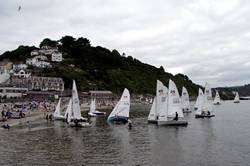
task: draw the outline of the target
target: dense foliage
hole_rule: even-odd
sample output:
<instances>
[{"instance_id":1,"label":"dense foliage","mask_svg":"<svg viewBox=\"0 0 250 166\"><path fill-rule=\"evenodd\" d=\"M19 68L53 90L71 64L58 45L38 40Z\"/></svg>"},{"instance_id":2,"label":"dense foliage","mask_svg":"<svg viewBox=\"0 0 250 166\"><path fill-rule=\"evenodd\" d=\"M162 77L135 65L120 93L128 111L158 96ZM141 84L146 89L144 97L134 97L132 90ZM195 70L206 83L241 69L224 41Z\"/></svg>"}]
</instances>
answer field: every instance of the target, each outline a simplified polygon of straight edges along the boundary
<instances>
[{"instance_id":1,"label":"dense foliage","mask_svg":"<svg viewBox=\"0 0 250 166\"><path fill-rule=\"evenodd\" d=\"M109 51L111 50L101 47L102 46L93 47L88 39L82 37L77 39L71 36L65 36L57 41L46 38L41 42L40 46L46 45L55 46L63 53L63 62L59 63L55 63L53 69L33 69L32 73L37 75L62 77L64 79L66 87L70 87L74 78L77 82L78 87L82 90L88 90L92 89L99 90L111 90L115 92L121 92L126 86L132 93L139 94L155 94L156 82L157 79L161 80L165 85L168 85L168 79L173 79L176 83L180 93L182 86L186 87L192 96L196 96L198 92L198 85L194 84L186 75L181 74L173 75L164 71L164 67L157 68L151 65L143 63L136 59L130 56L122 55L116 50ZM0 59L7 58L13 61L25 61L25 58L30 57L30 51L36 49L35 47L21 46L13 51L4 53L0 58Z\"/></svg>"}]
</instances>

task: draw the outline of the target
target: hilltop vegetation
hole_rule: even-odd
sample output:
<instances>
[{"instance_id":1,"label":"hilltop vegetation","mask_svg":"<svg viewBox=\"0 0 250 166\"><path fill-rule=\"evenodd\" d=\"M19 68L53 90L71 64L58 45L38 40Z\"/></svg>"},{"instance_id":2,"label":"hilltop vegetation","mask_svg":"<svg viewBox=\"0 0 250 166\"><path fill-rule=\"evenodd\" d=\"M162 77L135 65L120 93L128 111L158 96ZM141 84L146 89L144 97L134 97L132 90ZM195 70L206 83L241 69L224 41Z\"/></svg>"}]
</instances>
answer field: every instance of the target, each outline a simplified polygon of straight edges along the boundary
<instances>
[{"instance_id":1,"label":"hilltop vegetation","mask_svg":"<svg viewBox=\"0 0 250 166\"><path fill-rule=\"evenodd\" d=\"M166 85L168 85L168 80L171 79L176 82L180 94L182 86L186 87L191 95L195 97L198 92L198 85L194 84L186 75L181 74L173 75L164 71L163 67L158 68L148 64L146 64L130 56L126 56L123 52L122 56L117 50L110 50L101 46L93 47L88 39L82 37L77 39L71 36L65 36L58 40L53 40L46 38L40 43L40 47L44 45L57 46L60 52L62 52L64 60L60 63L54 63L52 69L42 69L32 68L32 74L42 76L47 76L62 77L65 82L66 88L71 86L73 78L77 81L77 85L80 90L110 90L114 92L121 92L126 86L133 94L155 94L156 79L160 80ZM20 46L15 50L6 52L0 56L0 60L7 58L14 62L18 62L22 61L25 62L25 59L30 57L30 52L37 48L33 46L32 47L26 46Z\"/></svg>"}]
</instances>

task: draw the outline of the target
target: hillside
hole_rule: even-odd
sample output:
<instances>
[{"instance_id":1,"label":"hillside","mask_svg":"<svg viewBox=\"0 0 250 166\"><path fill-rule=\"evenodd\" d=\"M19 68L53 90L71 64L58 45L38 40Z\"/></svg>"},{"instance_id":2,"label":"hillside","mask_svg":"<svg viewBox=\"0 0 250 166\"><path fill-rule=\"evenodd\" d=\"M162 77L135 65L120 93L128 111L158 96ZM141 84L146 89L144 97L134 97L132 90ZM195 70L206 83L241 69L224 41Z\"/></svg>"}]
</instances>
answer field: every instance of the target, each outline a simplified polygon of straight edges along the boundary
<instances>
[{"instance_id":1,"label":"hillside","mask_svg":"<svg viewBox=\"0 0 250 166\"><path fill-rule=\"evenodd\" d=\"M231 99L234 98L235 95L231 92L236 91L238 91L240 96L243 97L250 96L250 84L248 84L241 86L225 87L222 87L214 88L225 93L227 93L227 96L231 98Z\"/></svg>"},{"instance_id":2,"label":"hillside","mask_svg":"<svg viewBox=\"0 0 250 166\"><path fill-rule=\"evenodd\" d=\"M71 36L65 36L57 41L46 38L41 42L40 47L46 45L53 46L57 46L59 51L62 52L64 60L60 63L54 63L52 69L46 69L30 68L33 75L62 77L65 82L65 88L70 87L74 78L77 82L77 85L80 90L89 90L93 89L98 90L110 90L116 92L121 92L126 86L133 94L155 94L156 79L160 80L167 86L169 78L173 79L175 81L180 92L183 85L186 87L192 96L196 96L199 86L195 84L185 75L181 74L173 75L164 71L164 67L157 68L151 65L143 63L131 56L126 56L123 52L122 56L117 50L111 50L99 46L95 47L91 46L90 41L85 38L80 38L76 39ZM16 50L4 52L0 57L0 61L6 58L14 62L25 62L25 58L30 58L30 52L37 48L33 46L19 46Z\"/></svg>"}]
</instances>

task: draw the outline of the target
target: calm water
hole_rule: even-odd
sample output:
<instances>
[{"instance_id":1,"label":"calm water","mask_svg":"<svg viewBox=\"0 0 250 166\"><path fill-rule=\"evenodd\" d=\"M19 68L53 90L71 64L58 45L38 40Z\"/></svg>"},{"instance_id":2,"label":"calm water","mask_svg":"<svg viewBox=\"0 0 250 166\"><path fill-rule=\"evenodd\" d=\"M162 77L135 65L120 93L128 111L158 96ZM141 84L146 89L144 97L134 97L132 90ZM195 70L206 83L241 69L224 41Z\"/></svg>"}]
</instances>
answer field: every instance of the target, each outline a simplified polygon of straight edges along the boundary
<instances>
[{"instance_id":1,"label":"calm water","mask_svg":"<svg viewBox=\"0 0 250 166\"><path fill-rule=\"evenodd\" d=\"M187 119L190 124L186 127L159 127L147 124L147 118L149 107L144 105L131 107L131 116L134 126L132 130L128 130L127 126L123 125L107 125L105 118L92 118L93 126L89 128L81 128L79 129L67 127L63 122L47 122L43 120L37 122L33 122L31 131L28 131L26 126L13 128L9 131L5 130L0 130L0 165L93 165L127 165L131 166L135 165L184 166L194 165L215 166L235 166L239 165L243 166L250 165L250 101L242 101L239 105L228 101L219 106L215 106L215 110L216 117L209 119L195 119L193 113L187 115Z\"/></svg>"}]
</instances>

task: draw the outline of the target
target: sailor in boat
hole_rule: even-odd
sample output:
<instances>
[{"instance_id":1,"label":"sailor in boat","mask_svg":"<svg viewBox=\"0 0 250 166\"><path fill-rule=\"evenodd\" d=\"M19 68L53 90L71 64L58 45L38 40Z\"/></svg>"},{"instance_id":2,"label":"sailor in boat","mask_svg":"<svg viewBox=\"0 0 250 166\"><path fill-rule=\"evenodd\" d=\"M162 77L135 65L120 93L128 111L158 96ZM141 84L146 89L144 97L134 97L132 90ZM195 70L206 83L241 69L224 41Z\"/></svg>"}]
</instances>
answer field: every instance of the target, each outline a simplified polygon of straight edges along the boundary
<instances>
[{"instance_id":1,"label":"sailor in boat","mask_svg":"<svg viewBox=\"0 0 250 166\"><path fill-rule=\"evenodd\" d=\"M78 119L75 119L74 122L76 127L80 126L79 125L79 123Z\"/></svg>"},{"instance_id":2,"label":"sailor in boat","mask_svg":"<svg viewBox=\"0 0 250 166\"><path fill-rule=\"evenodd\" d=\"M207 114L209 117L211 115L210 111L208 111Z\"/></svg>"},{"instance_id":3,"label":"sailor in boat","mask_svg":"<svg viewBox=\"0 0 250 166\"><path fill-rule=\"evenodd\" d=\"M178 121L178 113L176 111L175 116L176 117L172 120Z\"/></svg>"}]
</instances>

